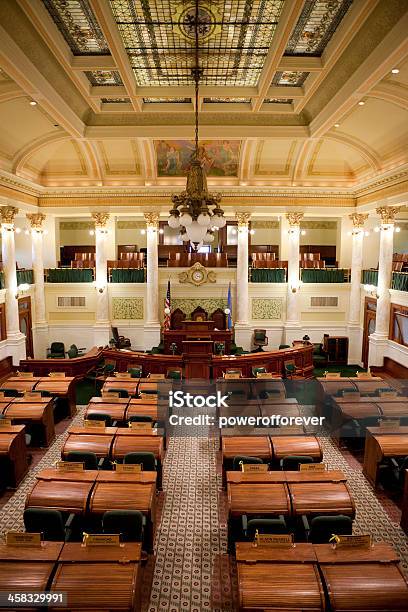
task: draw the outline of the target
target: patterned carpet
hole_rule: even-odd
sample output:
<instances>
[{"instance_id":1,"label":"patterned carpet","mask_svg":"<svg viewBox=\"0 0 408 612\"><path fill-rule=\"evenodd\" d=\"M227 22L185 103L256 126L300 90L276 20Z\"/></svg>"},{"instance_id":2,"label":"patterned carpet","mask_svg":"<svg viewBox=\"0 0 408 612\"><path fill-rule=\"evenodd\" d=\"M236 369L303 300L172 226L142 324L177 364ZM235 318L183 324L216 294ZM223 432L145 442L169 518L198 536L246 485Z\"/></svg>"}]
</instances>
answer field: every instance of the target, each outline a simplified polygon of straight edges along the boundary
<instances>
[{"instance_id":1,"label":"patterned carpet","mask_svg":"<svg viewBox=\"0 0 408 612\"><path fill-rule=\"evenodd\" d=\"M160 495L159 506L160 524L156 532L155 558L150 565L151 592L150 600L146 597L143 606L144 612L177 612L184 610L195 612L210 610L217 612L232 612L237 610L237 589L235 563L227 556L226 494L222 487L219 443L215 433L204 427L195 427L187 432L177 428L169 440L164 467L164 493ZM395 505L393 513L387 510L381 502L381 494L375 495L362 473L360 464L346 453L341 452L329 439L321 437L325 460L329 468L344 470L355 499L357 510L354 533L372 533L376 540L383 539L393 544L401 557L403 569L408 576L408 539L398 525L398 510ZM60 449L67 434L58 437L37 466L29 472L17 491L4 506L0 512L0 536L10 530L23 530L22 516L26 496L33 486L38 471L53 464L60 456ZM84 407L80 407L74 423L79 424L83 417Z\"/></svg>"}]
</instances>

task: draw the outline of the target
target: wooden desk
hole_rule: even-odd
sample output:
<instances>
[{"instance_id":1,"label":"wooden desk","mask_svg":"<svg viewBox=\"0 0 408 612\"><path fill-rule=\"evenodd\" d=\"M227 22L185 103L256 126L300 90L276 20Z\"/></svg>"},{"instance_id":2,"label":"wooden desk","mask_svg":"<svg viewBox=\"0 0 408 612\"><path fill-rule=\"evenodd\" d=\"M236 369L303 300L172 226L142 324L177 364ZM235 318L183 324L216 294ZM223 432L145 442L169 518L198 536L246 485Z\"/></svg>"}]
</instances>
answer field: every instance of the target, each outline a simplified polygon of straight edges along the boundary
<instances>
[{"instance_id":1,"label":"wooden desk","mask_svg":"<svg viewBox=\"0 0 408 612\"><path fill-rule=\"evenodd\" d=\"M158 399L156 395L155 397L149 398L148 397L131 399L127 407L125 416L125 420L129 420L133 416L138 415L149 416L156 422L159 418L159 411L161 418L160 420L164 420L165 416L165 407L161 405L159 409Z\"/></svg>"},{"instance_id":2,"label":"wooden desk","mask_svg":"<svg viewBox=\"0 0 408 612\"><path fill-rule=\"evenodd\" d=\"M12 376L5 381L1 384L0 389L14 389L20 392L28 391L32 391L36 387L37 383L42 379L38 377L24 378L25 377Z\"/></svg>"},{"instance_id":3,"label":"wooden desk","mask_svg":"<svg viewBox=\"0 0 408 612\"><path fill-rule=\"evenodd\" d=\"M146 394L157 395L160 387L162 383L160 382L155 381L153 382L148 379L146 380L142 380L139 384L138 391L139 395Z\"/></svg>"},{"instance_id":4,"label":"wooden desk","mask_svg":"<svg viewBox=\"0 0 408 612\"><path fill-rule=\"evenodd\" d=\"M270 612L316 612L325 610L325 599L323 587L318 570L314 550L312 544L298 544L294 547L254 547L252 543L238 542L236 546L240 611L247 611L262 610Z\"/></svg>"},{"instance_id":5,"label":"wooden desk","mask_svg":"<svg viewBox=\"0 0 408 612\"><path fill-rule=\"evenodd\" d=\"M270 417L277 415L281 415L287 417L297 417L301 416L301 407L296 404L283 404L275 403L273 404L262 404L260 408L261 416Z\"/></svg>"},{"instance_id":6,"label":"wooden desk","mask_svg":"<svg viewBox=\"0 0 408 612\"><path fill-rule=\"evenodd\" d=\"M345 474L339 470L332 470L328 471L274 471L262 472L246 473L238 471L227 471L226 478L227 483L233 484L266 483L282 483L331 482L339 483L347 480Z\"/></svg>"},{"instance_id":7,"label":"wooden desk","mask_svg":"<svg viewBox=\"0 0 408 612\"><path fill-rule=\"evenodd\" d=\"M68 436L61 451L62 458L65 459L67 455L70 451L83 451L92 452L96 454L98 458L109 458L112 445L117 428L115 427L100 428L78 427L73 427L69 429Z\"/></svg>"},{"instance_id":8,"label":"wooden desk","mask_svg":"<svg viewBox=\"0 0 408 612\"><path fill-rule=\"evenodd\" d=\"M0 544L0 591L9 592L46 591L48 582L63 546L62 542L44 542L41 547L22 547L8 546L4 544ZM37 610L40 608L35 607L29 608L25 607L24 610ZM10 610L13 608L1 608L4 610Z\"/></svg>"},{"instance_id":9,"label":"wooden desk","mask_svg":"<svg viewBox=\"0 0 408 612\"><path fill-rule=\"evenodd\" d=\"M138 472L132 474L128 473L122 473L114 471L98 471L96 479L98 482L111 483L127 483L150 484L156 486L157 480L157 472L146 471Z\"/></svg>"},{"instance_id":10,"label":"wooden desk","mask_svg":"<svg viewBox=\"0 0 408 612\"><path fill-rule=\"evenodd\" d=\"M99 414L107 416L110 416L113 421L117 421L124 422L126 419L126 412L129 400L128 398L115 398L119 401L115 402L111 402L102 398L93 398L103 400L105 401L95 402L91 402L88 404L84 418L88 419L90 415Z\"/></svg>"},{"instance_id":11,"label":"wooden desk","mask_svg":"<svg viewBox=\"0 0 408 612\"><path fill-rule=\"evenodd\" d=\"M51 508L66 512L77 514L85 514L87 507L87 501L93 486L93 482L84 482L79 479L76 481L70 480L69 485L63 480L37 480L31 492L27 497L26 502L26 508L31 507L36 507Z\"/></svg>"},{"instance_id":12,"label":"wooden desk","mask_svg":"<svg viewBox=\"0 0 408 612\"><path fill-rule=\"evenodd\" d=\"M36 479L44 481L53 481L76 482L83 482L94 483L98 477L99 471L97 470L84 470L79 472L73 471L72 472L60 470L56 468L47 468L42 470L36 474Z\"/></svg>"},{"instance_id":13,"label":"wooden desk","mask_svg":"<svg viewBox=\"0 0 408 612\"><path fill-rule=\"evenodd\" d=\"M143 513L146 517L145 541L148 551L153 551L154 532L156 509L155 505L156 491L155 484L147 483L107 482L98 480L95 485L92 491L89 502L89 513L99 519L107 510L137 510Z\"/></svg>"},{"instance_id":14,"label":"wooden desk","mask_svg":"<svg viewBox=\"0 0 408 612\"><path fill-rule=\"evenodd\" d=\"M331 545L320 544L314 546L316 554L327 589L329 599L333 612L394 612L402 612L408 610L408 586L399 566L399 560L391 546L385 543L376 543L371 549L333 549Z\"/></svg>"},{"instance_id":15,"label":"wooden desk","mask_svg":"<svg viewBox=\"0 0 408 612\"><path fill-rule=\"evenodd\" d=\"M59 378L47 377L42 377L35 387L35 391L48 391L53 396L62 398L66 398L68 405L69 416L72 417L76 414L75 382L76 378L71 376L67 376Z\"/></svg>"},{"instance_id":16,"label":"wooden desk","mask_svg":"<svg viewBox=\"0 0 408 612\"><path fill-rule=\"evenodd\" d=\"M222 458L224 470L232 469L233 458L239 455L260 457L265 462L269 462L272 457L272 453L271 444L268 436L240 436L226 437L222 436Z\"/></svg>"},{"instance_id":17,"label":"wooden desk","mask_svg":"<svg viewBox=\"0 0 408 612\"><path fill-rule=\"evenodd\" d=\"M271 446L274 460L279 460L288 455L303 455L310 456L317 462L321 461L323 457L323 453L320 442L316 436L304 435L280 435L274 435L270 437L271 442Z\"/></svg>"},{"instance_id":18,"label":"wooden desk","mask_svg":"<svg viewBox=\"0 0 408 612\"><path fill-rule=\"evenodd\" d=\"M400 401L388 402L384 402L382 397L377 403L383 417L388 418L398 418L404 420L408 420L408 401L402 401L402 398L399 397Z\"/></svg>"},{"instance_id":19,"label":"wooden desk","mask_svg":"<svg viewBox=\"0 0 408 612\"><path fill-rule=\"evenodd\" d=\"M227 486L228 508L230 517L236 517L244 514L249 515L254 515L275 516L281 514L288 516L291 514L291 506L288 488L284 483L252 483L248 484L244 483L237 484L229 483Z\"/></svg>"},{"instance_id":20,"label":"wooden desk","mask_svg":"<svg viewBox=\"0 0 408 612\"><path fill-rule=\"evenodd\" d=\"M163 438L161 437L149 435L137 435L130 429L128 430L123 430L115 436L112 447L112 459L121 462L126 454L130 452L150 452L154 454L157 464L157 485L160 490L162 487L162 464L164 457L164 447Z\"/></svg>"},{"instance_id":21,"label":"wooden desk","mask_svg":"<svg viewBox=\"0 0 408 612\"><path fill-rule=\"evenodd\" d=\"M13 423L26 425L28 430L33 434L33 438L40 438L41 445L48 447L55 438L55 432L53 408L53 398L40 398L36 399L21 397L9 404L5 409L3 413L6 418L12 419ZM40 429L40 435L39 437L36 428Z\"/></svg>"},{"instance_id":22,"label":"wooden desk","mask_svg":"<svg viewBox=\"0 0 408 612\"><path fill-rule=\"evenodd\" d=\"M355 513L355 505L350 491L346 482L292 482L288 486L292 504L292 511L295 516L306 515L343 514L354 518Z\"/></svg>"},{"instance_id":23,"label":"wooden desk","mask_svg":"<svg viewBox=\"0 0 408 612\"><path fill-rule=\"evenodd\" d=\"M102 388L102 393L107 391L110 389L114 390L115 389L123 389L127 391L129 395L136 395L139 383L139 379L121 379L114 377L107 377Z\"/></svg>"},{"instance_id":24,"label":"wooden desk","mask_svg":"<svg viewBox=\"0 0 408 612\"><path fill-rule=\"evenodd\" d=\"M378 478L378 466L385 457L404 457L408 455L408 426L393 429L387 428L372 427L367 429L363 469L363 473L374 487L376 487Z\"/></svg>"},{"instance_id":25,"label":"wooden desk","mask_svg":"<svg viewBox=\"0 0 408 612\"><path fill-rule=\"evenodd\" d=\"M0 427L0 468L2 471L2 484L16 489L28 471L28 461L26 444L25 439L25 427L21 425L11 425L13 426Z\"/></svg>"},{"instance_id":26,"label":"wooden desk","mask_svg":"<svg viewBox=\"0 0 408 612\"><path fill-rule=\"evenodd\" d=\"M140 607L140 589L142 573L141 562L141 543L126 543L121 547L110 546L84 547L76 543L66 543L60 556L55 576L50 590L66 592L70 611L77 610L91 610L102 612L114 610L118 612L132 612Z\"/></svg>"}]
</instances>

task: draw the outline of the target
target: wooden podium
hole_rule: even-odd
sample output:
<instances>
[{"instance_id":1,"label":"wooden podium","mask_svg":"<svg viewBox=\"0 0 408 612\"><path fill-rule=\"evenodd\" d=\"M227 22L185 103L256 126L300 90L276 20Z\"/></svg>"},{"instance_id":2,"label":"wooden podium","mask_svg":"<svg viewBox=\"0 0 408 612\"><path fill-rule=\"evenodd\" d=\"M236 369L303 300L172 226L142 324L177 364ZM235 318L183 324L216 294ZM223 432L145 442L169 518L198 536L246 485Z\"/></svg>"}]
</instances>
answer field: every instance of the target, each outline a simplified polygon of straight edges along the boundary
<instances>
[{"instance_id":1,"label":"wooden podium","mask_svg":"<svg viewBox=\"0 0 408 612\"><path fill-rule=\"evenodd\" d=\"M213 340L182 340L183 350L183 358L185 366L185 378L190 379L204 379L208 380L210 377L210 366L212 358L213 346Z\"/></svg>"}]
</instances>

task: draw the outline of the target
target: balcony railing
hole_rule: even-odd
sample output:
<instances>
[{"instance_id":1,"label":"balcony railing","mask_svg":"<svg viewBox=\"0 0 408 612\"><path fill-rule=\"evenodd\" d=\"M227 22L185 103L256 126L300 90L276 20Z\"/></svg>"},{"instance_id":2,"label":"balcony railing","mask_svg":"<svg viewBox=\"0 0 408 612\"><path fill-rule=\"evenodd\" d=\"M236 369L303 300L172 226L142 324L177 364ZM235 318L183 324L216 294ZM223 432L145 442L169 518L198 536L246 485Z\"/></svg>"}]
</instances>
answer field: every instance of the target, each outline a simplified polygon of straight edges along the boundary
<instances>
[{"instance_id":1,"label":"balcony railing","mask_svg":"<svg viewBox=\"0 0 408 612\"><path fill-rule=\"evenodd\" d=\"M51 283L88 283L93 282L94 278L94 273L93 269L87 268L80 269L62 268L55 268L53 269L48 269L45 276L46 282Z\"/></svg>"},{"instance_id":2,"label":"balcony railing","mask_svg":"<svg viewBox=\"0 0 408 612\"><path fill-rule=\"evenodd\" d=\"M250 268L250 276L251 282L256 283L286 283L286 268Z\"/></svg>"},{"instance_id":3,"label":"balcony railing","mask_svg":"<svg viewBox=\"0 0 408 612\"><path fill-rule=\"evenodd\" d=\"M345 283L350 282L350 272L348 269L326 268L318 269L320 268L304 268L300 270L300 277L303 283Z\"/></svg>"},{"instance_id":4,"label":"balcony railing","mask_svg":"<svg viewBox=\"0 0 408 612\"><path fill-rule=\"evenodd\" d=\"M392 279L391 288L396 290L403 291L408 291L408 273L404 272L394 272L392 276Z\"/></svg>"},{"instance_id":5,"label":"balcony railing","mask_svg":"<svg viewBox=\"0 0 408 612\"><path fill-rule=\"evenodd\" d=\"M18 285L25 284L32 284L34 283L34 279L33 270L31 269L26 269L22 270L17 270L17 283Z\"/></svg>"},{"instance_id":6,"label":"balcony railing","mask_svg":"<svg viewBox=\"0 0 408 612\"><path fill-rule=\"evenodd\" d=\"M378 270L368 269L370 270L362 270L361 281L362 284L367 285L377 286L378 282Z\"/></svg>"}]
</instances>

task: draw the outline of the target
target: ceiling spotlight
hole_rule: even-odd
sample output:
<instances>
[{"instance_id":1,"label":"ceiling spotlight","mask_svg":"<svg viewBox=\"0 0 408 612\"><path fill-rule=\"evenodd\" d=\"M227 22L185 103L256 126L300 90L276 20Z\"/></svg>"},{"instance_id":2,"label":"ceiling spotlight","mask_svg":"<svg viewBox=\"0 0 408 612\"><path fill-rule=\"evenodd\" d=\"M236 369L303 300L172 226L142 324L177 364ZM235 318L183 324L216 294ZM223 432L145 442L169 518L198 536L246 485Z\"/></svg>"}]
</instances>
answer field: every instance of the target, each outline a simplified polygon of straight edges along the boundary
<instances>
[{"instance_id":1,"label":"ceiling spotlight","mask_svg":"<svg viewBox=\"0 0 408 612\"><path fill-rule=\"evenodd\" d=\"M361 101L358 102L358 105L362 106L365 105L365 102L361 100Z\"/></svg>"},{"instance_id":2,"label":"ceiling spotlight","mask_svg":"<svg viewBox=\"0 0 408 612\"><path fill-rule=\"evenodd\" d=\"M334 126L336 128L340 127L340 124L339 123L335 123Z\"/></svg>"},{"instance_id":3,"label":"ceiling spotlight","mask_svg":"<svg viewBox=\"0 0 408 612\"><path fill-rule=\"evenodd\" d=\"M28 103L32 106L36 106L37 104L37 102L33 100L32 100Z\"/></svg>"},{"instance_id":4,"label":"ceiling spotlight","mask_svg":"<svg viewBox=\"0 0 408 612\"><path fill-rule=\"evenodd\" d=\"M398 74L400 72L399 69L395 68L391 70L391 73L394 74Z\"/></svg>"}]
</instances>

